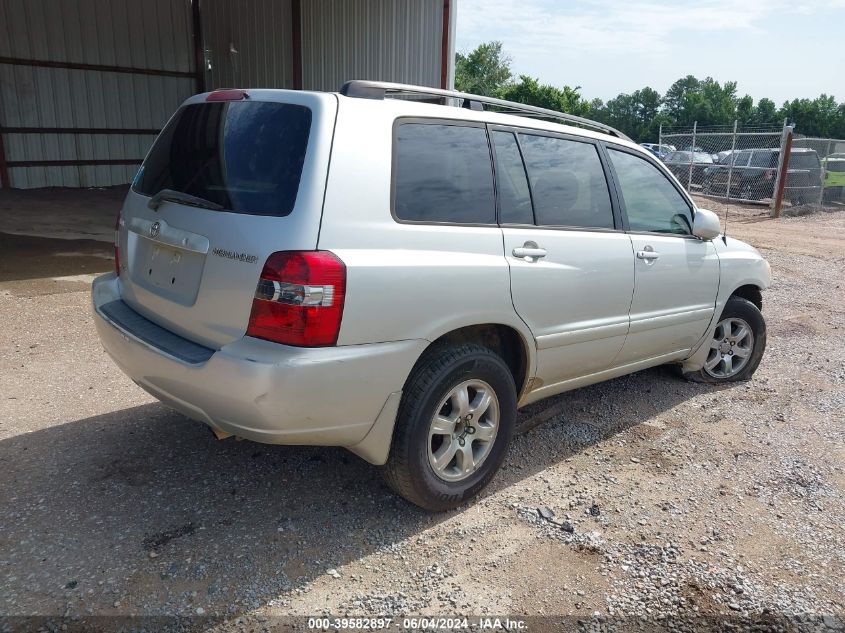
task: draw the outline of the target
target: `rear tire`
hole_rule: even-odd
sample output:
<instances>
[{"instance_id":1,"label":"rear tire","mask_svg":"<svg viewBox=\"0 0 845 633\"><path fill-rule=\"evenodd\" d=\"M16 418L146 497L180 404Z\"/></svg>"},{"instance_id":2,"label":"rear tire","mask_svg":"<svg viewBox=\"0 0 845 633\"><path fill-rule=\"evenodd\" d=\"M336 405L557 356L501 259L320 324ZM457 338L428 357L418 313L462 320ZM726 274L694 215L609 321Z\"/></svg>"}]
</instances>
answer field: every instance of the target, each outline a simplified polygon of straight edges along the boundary
<instances>
[{"instance_id":1,"label":"rear tire","mask_svg":"<svg viewBox=\"0 0 845 633\"><path fill-rule=\"evenodd\" d=\"M382 469L385 480L394 491L412 503L430 511L444 511L454 508L477 494L494 476L505 457L515 426L517 396L513 376L504 361L493 351L476 343L434 348L426 352L412 372L405 385L394 431L389 459ZM441 426L455 424L445 431Z\"/></svg>"},{"instance_id":2,"label":"rear tire","mask_svg":"<svg viewBox=\"0 0 845 633\"><path fill-rule=\"evenodd\" d=\"M750 380L760 363L766 346L766 324L761 311L752 302L732 295L728 301L720 317L712 340L705 343L710 349L704 367L697 371L683 372L684 377L691 381L712 384L719 384Z\"/></svg>"}]
</instances>

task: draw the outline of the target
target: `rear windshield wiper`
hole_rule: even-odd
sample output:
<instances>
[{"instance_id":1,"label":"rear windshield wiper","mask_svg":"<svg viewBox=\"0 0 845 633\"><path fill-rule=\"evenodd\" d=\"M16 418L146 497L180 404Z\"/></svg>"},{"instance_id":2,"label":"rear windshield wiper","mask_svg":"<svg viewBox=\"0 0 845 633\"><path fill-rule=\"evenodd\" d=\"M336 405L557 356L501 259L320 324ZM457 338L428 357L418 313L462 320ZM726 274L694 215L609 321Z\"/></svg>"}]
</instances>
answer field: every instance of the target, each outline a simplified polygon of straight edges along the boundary
<instances>
[{"instance_id":1,"label":"rear windshield wiper","mask_svg":"<svg viewBox=\"0 0 845 633\"><path fill-rule=\"evenodd\" d=\"M225 208L218 204L200 197L193 196L182 192L170 189L163 189L154 195L147 204L148 207L155 210L159 207L162 201L168 201L175 202L191 206L210 209L219 211Z\"/></svg>"}]
</instances>

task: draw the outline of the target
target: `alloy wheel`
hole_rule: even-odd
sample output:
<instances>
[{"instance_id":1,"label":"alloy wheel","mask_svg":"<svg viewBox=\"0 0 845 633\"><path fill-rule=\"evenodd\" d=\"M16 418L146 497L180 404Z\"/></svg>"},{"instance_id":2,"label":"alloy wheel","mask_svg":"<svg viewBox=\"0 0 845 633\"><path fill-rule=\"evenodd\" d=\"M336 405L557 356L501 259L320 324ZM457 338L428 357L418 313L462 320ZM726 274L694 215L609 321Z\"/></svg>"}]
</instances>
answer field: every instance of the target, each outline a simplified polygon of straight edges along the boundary
<instances>
[{"instance_id":1,"label":"alloy wheel","mask_svg":"<svg viewBox=\"0 0 845 633\"><path fill-rule=\"evenodd\" d=\"M704 366L705 372L712 377L723 379L734 376L743 370L748 363L752 353L754 344L754 336L751 326L741 318L732 317L721 320L716 326L713 339L711 340L709 354Z\"/></svg>"},{"instance_id":2,"label":"alloy wheel","mask_svg":"<svg viewBox=\"0 0 845 633\"><path fill-rule=\"evenodd\" d=\"M442 480L452 482L460 481L472 475L488 457L494 444L499 427L500 413L498 398L492 387L482 380L472 379L460 383L447 394L438 407L429 427L428 450L429 464L436 475Z\"/></svg>"}]
</instances>

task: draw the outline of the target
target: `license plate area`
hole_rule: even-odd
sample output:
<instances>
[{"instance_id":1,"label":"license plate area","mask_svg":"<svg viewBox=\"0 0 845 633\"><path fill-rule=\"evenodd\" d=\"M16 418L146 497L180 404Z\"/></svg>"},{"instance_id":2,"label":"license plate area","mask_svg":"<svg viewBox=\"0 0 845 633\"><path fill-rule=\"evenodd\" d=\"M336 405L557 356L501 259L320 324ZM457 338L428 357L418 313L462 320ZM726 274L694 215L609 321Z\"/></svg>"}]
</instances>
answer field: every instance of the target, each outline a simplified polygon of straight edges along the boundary
<instances>
[{"instance_id":1,"label":"license plate area","mask_svg":"<svg viewBox=\"0 0 845 633\"><path fill-rule=\"evenodd\" d=\"M134 283L155 294L181 305L190 306L196 302L201 282L209 242L201 236L173 230L159 223L157 237L149 237L149 229L144 232L133 230L128 231L131 279Z\"/></svg>"}]
</instances>

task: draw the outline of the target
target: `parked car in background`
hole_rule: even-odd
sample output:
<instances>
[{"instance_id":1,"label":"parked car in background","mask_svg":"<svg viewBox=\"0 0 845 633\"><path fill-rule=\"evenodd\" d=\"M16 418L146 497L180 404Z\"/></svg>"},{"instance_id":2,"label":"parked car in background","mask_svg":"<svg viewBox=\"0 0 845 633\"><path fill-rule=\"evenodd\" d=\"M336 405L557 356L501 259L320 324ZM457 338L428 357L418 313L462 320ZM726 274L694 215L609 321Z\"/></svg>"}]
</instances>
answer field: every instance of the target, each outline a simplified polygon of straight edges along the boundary
<instances>
[{"instance_id":1,"label":"parked car in background","mask_svg":"<svg viewBox=\"0 0 845 633\"><path fill-rule=\"evenodd\" d=\"M689 380L726 385L752 377L767 345L761 291L770 285L770 266L752 246L720 235L719 217L698 207L661 162L618 131L598 123L513 103L523 116L388 97L392 95L446 96L473 107L490 98L420 87L355 80L336 93L289 90L223 90L191 96L170 119L144 160L116 217L114 271L92 282L94 321L104 348L137 384L164 403L226 435L272 444L342 446L382 469L388 484L408 500L431 511L454 508L481 491L503 463L517 422L517 408L563 392L658 365L677 363ZM531 118L540 113L581 127Z\"/></svg>"},{"instance_id":2,"label":"parked car in background","mask_svg":"<svg viewBox=\"0 0 845 633\"><path fill-rule=\"evenodd\" d=\"M713 160L709 153L702 152L677 151L669 153L664 159L664 163L685 187L689 180L692 184L701 185L704 179L704 171L713 164Z\"/></svg>"},{"instance_id":3,"label":"parked car in background","mask_svg":"<svg viewBox=\"0 0 845 633\"><path fill-rule=\"evenodd\" d=\"M725 150L712 155L713 161L718 164L725 162L728 157L736 152L736 150Z\"/></svg>"},{"instance_id":4,"label":"parked car in background","mask_svg":"<svg viewBox=\"0 0 845 633\"><path fill-rule=\"evenodd\" d=\"M823 194L824 199L828 201L837 200L842 200L845 196L845 164L845 154L840 154L838 158L835 153L820 161L824 170L824 176L823 185L824 189Z\"/></svg>"},{"instance_id":5,"label":"parked car in background","mask_svg":"<svg viewBox=\"0 0 845 633\"><path fill-rule=\"evenodd\" d=\"M755 201L774 197L780 150L776 148L739 151L723 161L704 170L702 186L702 192L707 195L727 196L729 176L730 178L730 196L749 201ZM796 205L820 197L822 185L822 166L817 153L810 148L793 148L783 197Z\"/></svg>"},{"instance_id":6,"label":"parked car in background","mask_svg":"<svg viewBox=\"0 0 845 633\"><path fill-rule=\"evenodd\" d=\"M645 143L641 143L640 145L651 152L655 156L662 160L667 155L677 149L672 145L663 144Z\"/></svg>"}]
</instances>

